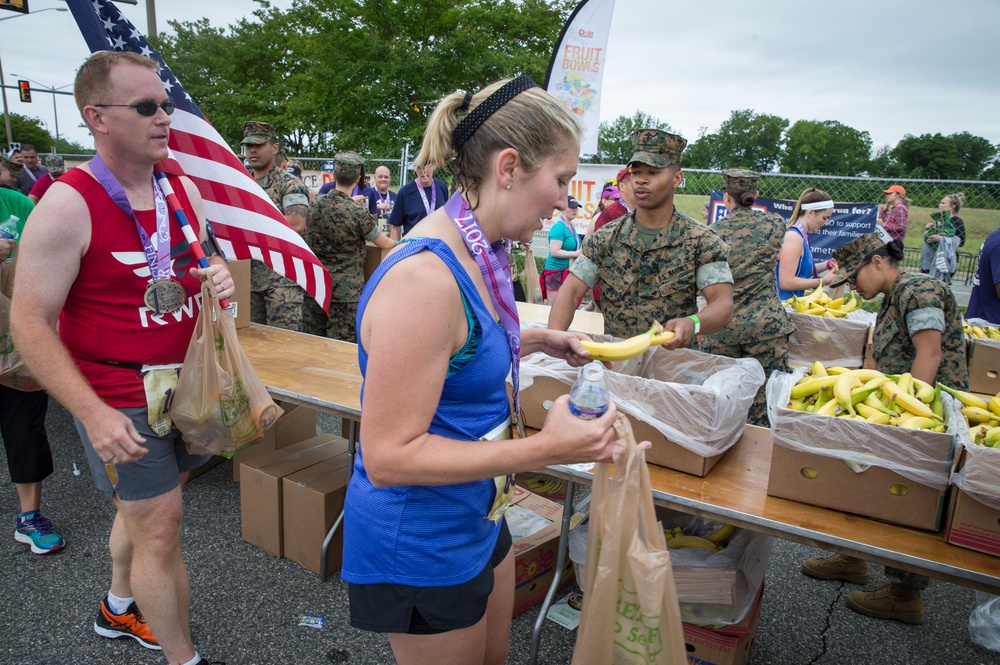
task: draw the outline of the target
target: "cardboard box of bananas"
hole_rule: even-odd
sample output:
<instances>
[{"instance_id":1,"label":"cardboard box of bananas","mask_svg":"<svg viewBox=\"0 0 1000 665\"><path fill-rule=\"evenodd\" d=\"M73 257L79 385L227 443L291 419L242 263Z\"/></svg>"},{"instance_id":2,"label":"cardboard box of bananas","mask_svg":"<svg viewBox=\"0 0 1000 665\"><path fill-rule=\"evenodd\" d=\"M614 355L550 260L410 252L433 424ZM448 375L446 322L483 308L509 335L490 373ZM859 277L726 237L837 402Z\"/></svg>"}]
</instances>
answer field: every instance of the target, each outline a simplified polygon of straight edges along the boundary
<instances>
[{"instance_id":1,"label":"cardboard box of bananas","mask_svg":"<svg viewBox=\"0 0 1000 665\"><path fill-rule=\"evenodd\" d=\"M657 516L663 528L670 553L676 588L683 620L691 623L704 624L732 624L740 621L750 609L763 582L773 541L771 537L720 522L681 513L658 507Z\"/></svg>"},{"instance_id":2,"label":"cardboard box of bananas","mask_svg":"<svg viewBox=\"0 0 1000 665\"><path fill-rule=\"evenodd\" d=\"M987 339L1000 341L1000 328L989 325L974 325L963 318L962 323L964 332L968 337L976 339Z\"/></svg>"},{"instance_id":3,"label":"cardboard box of bananas","mask_svg":"<svg viewBox=\"0 0 1000 665\"><path fill-rule=\"evenodd\" d=\"M815 363L809 371L798 369L789 374L774 372L767 383L768 409L776 457L779 448L839 459L857 473L873 466L884 468L920 485L944 492L949 485L956 438L967 432L960 402L949 394L947 389L917 381L907 374L895 376L868 369L849 369Z\"/></svg>"},{"instance_id":4,"label":"cardboard box of bananas","mask_svg":"<svg viewBox=\"0 0 1000 665\"><path fill-rule=\"evenodd\" d=\"M1000 393L991 397L987 400L969 392L954 389L944 386L939 386L954 397L962 404L961 413L965 417L970 441L975 444L1000 449Z\"/></svg>"}]
</instances>

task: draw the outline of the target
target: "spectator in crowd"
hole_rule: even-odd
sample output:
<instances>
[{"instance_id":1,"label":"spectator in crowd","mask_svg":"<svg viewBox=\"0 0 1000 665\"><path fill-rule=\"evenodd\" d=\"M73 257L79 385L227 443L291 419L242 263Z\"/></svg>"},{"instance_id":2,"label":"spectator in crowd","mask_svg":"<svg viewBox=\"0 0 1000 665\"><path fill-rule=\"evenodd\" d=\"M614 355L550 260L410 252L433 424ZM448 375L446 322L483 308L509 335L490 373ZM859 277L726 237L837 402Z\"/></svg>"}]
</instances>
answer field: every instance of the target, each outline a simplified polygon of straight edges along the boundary
<instances>
[{"instance_id":1,"label":"spectator in crowd","mask_svg":"<svg viewBox=\"0 0 1000 665\"><path fill-rule=\"evenodd\" d=\"M703 220L707 223L709 223L710 201L706 201L702 209L701 215Z\"/></svg>"},{"instance_id":2,"label":"spectator in crowd","mask_svg":"<svg viewBox=\"0 0 1000 665\"><path fill-rule=\"evenodd\" d=\"M40 164L39 156L34 145L26 143L21 146L21 162L23 166L21 173L18 177L16 185L17 189L23 194L28 195L34 185L42 175L48 172L47 168Z\"/></svg>"},{"instance_id":3,"label":"spectator in crowd","mask_svg":"<svg viewBox=\"0 0 1000 665\"><path fill-rule=\"evenodd\" d=\"M980 249L977 271L973 281L968 307L965 316L970 319L980 318L1000 327L1000 228L989 234Z\"/></svg>"},{"instance_id":4,"label":"spectator in crowd","mask_svg":"<svg viewBox=\"0 0 1000 665\"><path fill-rule=\"evenodd\" d=\"M584 235L584 239L592 235L595 230L595 226L602 212L620 199L620 193L618 187L610 180L602 189L598 205L592 216L587 229Z\"/></svg>"},{"instance_id":5,"label":"spectator in crowd","mask_svg":"<svg viewBox=\"0 0 1000 665\"><path fill-rule=\"evenodd\" d=\"M953 278L957 268L957 254L960 247L964 246L966 239L966 229L964 221L958 214L964 204L965 194L960 192L944 196L937 206L939 212L949 211L950 216L949 220L957 240L957 245L954 249L954 264L950 271L948 282ZM933 232L936 221L925 224L925 235L927 235L927 244L936 245L940 242L941 234ZM931 272L922 265L921 269L925 272ZM924 251L922 247L922 264ZM952 240L949 245L956 244Z\"/></svg>"},{"instance_id":6,"label":"spectator in crowd","mask_svg":"<svg viewBox=\"0 0 1000 665\"><path fill-rule=\"evenodd\" d=\"M53 461L45 426L48 397L45 391L23 391L0 384L0 424L10 477L16 488L20 507L15 526L15 540L28 545L34 554L45 554L63 549L64 541L40 510L43 480L53 473ZM0 191L0 221L18 218L15 235L20 238L26 221L34 206L30 199L14 189L3 187ZM0 161L0 182L14 182L13 171L22 167L4 157ZM7 259L18 243L13 239L3 237L0 241L0 260ZM0 265L0 271L6 273L11 267L5 262ZM4 358L15 357L5 352Z\"/></svg>"},{"instance_id":7,"label":"spectator in crowd","mask_svg":"<svg viewBox=\"0 0 1000 665\"><path fill-rule=\"evenodd\" d=\"M775 268L779 296L781 300L786 300L794 295L801 296L805 290L817 288L821 284L830 284L835 278L834 270L838 264L832 259L815 266L809 243L808 235L817 231L828 222L833 213L834 203L831 196L824 191L813 188L808 188L803 191L798 200L787 225L778 264Z\"/></svg>"},{"instance_id":8,"label":"spectator in crowd","mask_svg":"<svg viewBox=\"0 0 1000 665\"><path fill-rule=\"evenodd\" d=\"M910 202L906 197L906 189L900 185L893 185L882 192L887 204L879 211L878 218L879 223L883 226L892 238L905 243L905 238L908 226L908 209Z\"/></svg>"},{"instance_id":9,"label":"spectator in crowd","mask_svg":"<svg viewBox=\"0 0 1000 665\"><path fill-rule=\"evenodd\" d=\"M21 164L12 160L7 154L0 156L0 184L0 188L16 191L16 181L22 168Z\"/></svg>"},{"instance_id":10,"label":"spectator in crowd","mask_svg":"<svg viewBox=\"0 0 1000 665\"><path fill-rule=\"evenodd\" d=\"M172 107L154 61L127 51L99 51L80 67L75 80L75 98L95 143L97 155L56 182L32 214L20 248L11 320L14 341L32 375L74 415L95 483L117 510L108 539L112 565L110 591L101 604L93 629L104 638L132 637L146 648L160 650L170 664L207 665L192 645L189 617L191 588L181 548L183 504L181 486L188 473L209 458L189 455L178 431L162 420L160 399L147 400L143 375L169 381L183 360L199 316L201 279L212 279L222 299L235 291L221 256L213 256L207 269L195 268L193 254L154 177L154 169L169 169L167 143ZM184 176L168 175L179 203L199 238L208 241L201 197L195 184ZM122 256L148 257L150 272L144 274ZM146 325L158 313L156 324Z\"/></svg>"},{"instance_id":11,"label":"spectator in crowd","mask_svg":"<svg viewBox=\"0 0 1000 665\"><path fill-rule=\"evenodd\" d=\"M660 321L666 330L675 332L675 338L663 345L669 348L685 347L700 333L713 333L725 326L733 316L732 277L727 261L728 248L715 232L679 212L674 205L675 189L682 183L681 156L687 141L680 136L653 129L641 129L631 134L633 153L628 165L637 207L624 217L599 229L584 244L582 254L573 263L550 312L548 327L565 331L571 323L576 305L590 287L601 284L601 305L607 333L624 339L647 330L653 321ZM699 312L696 302L700 291L709 304Z\"/></svg>"},{"instance_id":12,"label":"spectator in crowd","mask_svg":"<svg viewBox=\"0 0 1000 665\"><path fill-rule=\"evenodd\" d=\"M353 188L350 196L357 204L365 207L369 207L369 198L372 188L368 183L368 179L365 173L362 158L362 167L361 176L358 182ZM322 185L317 194L326 194L336 189L336 181L335 179ZM352 150L341 154L352 154L357 155L356 151Z\"/></svg>"},{"instance_id":13,"label":"spectator in crowd","mask_svg":"<svg viewBox=\"0 0 1000 665\"><path fill-rule=\"evenodd\" d=\"M21 150L18 148L13 148L7 153L7 157L12 161L18 164L22 164L22 159Z\"/></svg>"},{"instance_id":14,"label":"spectator in crowd","mask_svg":"<svg viewBox=\"0 0 1000 665\"><path fill-rule=\"evenodd\" d=\"M350 623L358 629L386 633L397 663L501 664L508 659L515 576L512 541L504 514L513 494L513 473L536 469L555 462L611 460L613 450L615 406L594 421L573 417L566 396L555 399L541 433L511 441L511 409L506 387L508 373L517 378L519 355L542 351L580 367L588 361L577 335L556 330L519 328L511 286L502 260L504 239L530 241L542 218L567 205L568 183L577 169L580 127L564 105L523 76L493 85L475 95L459 92L446 96L431 115L416 166L419 173L454 160L457 194L419 223L419 230L388 256L365 289L359 308L359 364L363 378L360 439L354 475L347 490L342 578L349 583ZM400 334L399 321L420 334Z\"/></svg>"},{"instance_id":15,"label":"spectator in crowd","mask_svg":"<svg viewBox=\"0 0 1000 665\"><path fill-rule=\"evenodd\" d=\"M275 128L272 124L259 121L249 121L243 124L244 137L242 144L256 181L283 214L291 227L300 234L305 230L310 204L308 190L304 183L277 165L276 156L279 151ZM307 293L299 284L277 273L261 261L254 260L251 265L250 317L253 322L299 331L303 331L303 305Z\"/></svg>"},{"instance_id":16,"label":"spectator in crowd","mask_svg":"<svg viewBox=\"0 0 1000 665\"><path fill-rule=\"evenodd\" d=\"M284 151L279 149L275 156L274 163L277 168L281 170L288 170L289 165L289 161L287 155Z\"/></svg>"},{"instance_id":17,"label":"spectator in crowd","mask_svg":"<svg viewBox=\"0 0 1000 665\"><path fill-rule=\"evenodd\" d=\"M48 172L39 178L32 188L28 196L36 205L54 181L65 171L64 158L59 155L50 154L45 156L45 162Z\"/></svg>"},{"instance_id":18,"label":"spectator in crowd","mask_svg":"<svg viewBox=\"0 0 1000 665\"><path fill-rule=\"evenodd\" d=\"M913 377L932 385L940 384L967 391L969 378L961 313L948 285L917 272L903 272L899 266L904 256L903 243L878 232L853 239L833 253L844 270L832 286L847 282L867 301L882 295L883 299L873 330L874 368L886 374L911 373ZM845 602L852 610L875 618L896 620L909 624L922 624L924 620L924 604L920 592L930 584L927 577L886 565L885 572L890 584L873 591L851 591ZM865 584L868 580L868 562L842 553L823 558L811 558L802 563L803 574L822 580L841 580L856 584Z\"/></svg>"},{"instance_id":19,"label":"spectator in crowd","mask_svg":"<svg viewBox=\"0 0 1000 665\"><path fill-rule=\"evenodd\" d=\"M306 298L306 332L352 343L356 342L356 317L358 301L365 283L364 264L366 253L366 240L373 242L380 249L389 249L396 243L378 231L376 219L349 198L360 177L362 158L355 153L342 153L337 155L334 173L338 188L327 194L318 196L311 207L305 239L331 276L332 290L329 308L327 313L311 298Z\"/></svg>"},{"instance_id":20,"label":"spectator in crowd","mask_svg":"<svg viewBox=\"0 0 1000 665\"><path fill-rule=\"evenodd\" d=\"M926 224L923 233L923 242L919 267L920 271L946 283L950 284L952 275L957 269L957 254L960 241L955 224L951 216L953 208L950 203L950 199L946 197L939 203L937 211L931 214L932 221Z\"/></svg>"},{"instance_id":21,"label":"spectator in crowd","mask_svg":"<svg viewBox=\"0 0 1000 665\"><path fill-rule=\"evenodd\" d=\"M578 201L572 196L568 196L568 203L566 208L562 210L550 230L548 236L549 250L540 281L543 300L549 299L552 304L569 268L570 260L580 255L580 239L572 225L580 205Z\"/></svg>"},{"instance_id":22,"label":"spectator in crowd","mask_svg":"<svg viewBox=\"0 0 1000 665\"><path fill-rule=\"evenodd\" d=\"M442 207L448 198L447 186L444 182L432 177L436 167L427 163L418 168L416 164L421 164L419 154L414 161L414 167L417 177L400 188L397 194L396 202L389 216L390 238L398 240L407 234L421 220L438 208Z\"/></svg>"},{"instance_id":23,"label":"spectator in crowd","mask_svg":"<svg viewBox=\"0 0 1000 665\"><path fill-rule=\"evenodd\" d=\"M370 189L369 200L369 212L378 219L380 232L388 233L388 220L398 194L390 189L392 175L388 167L381 165L376 168L374 175L375 186Z\"/></svg>"},{"instance_id":24,"label":"spectator in crowd","mask_svg":"<svg viewBox=\"0 0 1000 665\"><path fill-rule=\"evenodd\" d=\"M711 227L729 247L728 263L734 279L733 294L734 311L732 320L719 332L703 337L702 351L734 358L755 358L761 365L767 378L774 371L788 372L788 337L795 329L775 290L772 266L777 265L785 234L785 222L778 214L752 210L758 195L758 174L745 169L725 169L723 173L723 202L729 213ZM748 415L748 422L753 425L768 427L765 388L760 386Z\"/></svg>"},{"instance_id":25,"label":"spectator in crowd","mask_svg":"<svg viewBox=\"0 0 1000 665\"><path fill-rule=\"evenodd\" d=\"M630 173L627 166L619 170L615 180L618 194L618 199L608 204L596 219L585 235L585 240L603 226L624 216L635 207L635 200L631 184ZM601 287L599 283L591 290L592 299L587 309L600 312Z\"/></svg>"}]
</instances>

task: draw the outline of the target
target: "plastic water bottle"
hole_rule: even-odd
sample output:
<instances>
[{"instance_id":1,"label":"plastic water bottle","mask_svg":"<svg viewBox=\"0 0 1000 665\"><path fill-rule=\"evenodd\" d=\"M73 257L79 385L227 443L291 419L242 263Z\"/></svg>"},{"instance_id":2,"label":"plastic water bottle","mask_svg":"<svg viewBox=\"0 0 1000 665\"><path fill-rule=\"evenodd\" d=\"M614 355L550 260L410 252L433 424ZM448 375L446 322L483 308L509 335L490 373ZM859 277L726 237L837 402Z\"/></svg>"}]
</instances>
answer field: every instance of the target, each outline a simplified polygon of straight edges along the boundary
<instances>
[{"instance_id":1,"label":"plastic water bottle","mask_svg":"<svg viewBox=\"0 0 1000 665\"><path fill-rule=\"evenodd\" d=\"M600 363L592 362L580 368L579 376L571 388L569 407L572 413L579 418L588 419L598 418L606 412L610 399L609 391L604 374L604 368Z\"/></svg>"}]
</instances>

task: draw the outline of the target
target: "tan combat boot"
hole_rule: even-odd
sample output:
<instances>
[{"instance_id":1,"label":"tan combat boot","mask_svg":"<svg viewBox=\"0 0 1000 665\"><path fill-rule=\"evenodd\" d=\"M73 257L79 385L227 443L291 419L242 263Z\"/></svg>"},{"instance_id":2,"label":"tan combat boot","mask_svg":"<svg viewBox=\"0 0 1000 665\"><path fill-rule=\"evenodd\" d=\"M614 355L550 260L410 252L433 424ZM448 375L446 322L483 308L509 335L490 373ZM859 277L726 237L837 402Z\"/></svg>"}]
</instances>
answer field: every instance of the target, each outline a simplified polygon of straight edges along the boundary
<instances>
[{"instance_id":1,"label":"tan combat boot","mask_svg":"<svg viewBox=\"0 0 1000 665\"><path fill-rule=\"evenodd\" d=\"M874 591L855 591L850 593L846 600L847 606L859 613L876 618L885 619L892 619L906 623L918 625L924 623L924 604L919 590L898 584L892 583Z\"/></svg>"},{"instance_id":2,"label":"tan combat boot","mask_svg":"<svg viewBox=\"0 0 1000 665\"><path fill-rule=\"evenodd\" d=\"M811 558L802 563L801 570L804 574L817 579L826 580L841 580L856 584L866 584L868 580L868 562L861 559L841 554L835 554L825 558Z\"/></svg>"}]
</instances>

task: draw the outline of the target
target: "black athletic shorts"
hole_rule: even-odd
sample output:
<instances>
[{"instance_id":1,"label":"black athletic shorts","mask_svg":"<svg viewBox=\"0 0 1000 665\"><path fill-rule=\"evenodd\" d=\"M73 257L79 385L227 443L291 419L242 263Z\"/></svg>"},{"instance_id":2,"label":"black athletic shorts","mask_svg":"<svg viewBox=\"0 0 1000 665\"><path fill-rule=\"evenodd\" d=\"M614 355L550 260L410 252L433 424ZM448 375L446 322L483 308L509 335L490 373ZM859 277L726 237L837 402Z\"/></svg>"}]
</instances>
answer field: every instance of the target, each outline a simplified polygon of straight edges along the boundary
<instances>
[{"instance_id":1,"label":"black athletic shorts","mask_svg":"<svg viewBox=\"0 0 1000 665\"><path fill-rule=\"evenodd\" d=\"M482 571L469 581L458 585L442 587L421 587L393 584L349 585L350 623L354 628L383 633L404 633L422 635L436 634L473 626L485 616L489 597L494 587L494 568L504 560L512 546L512 537L504 519L492 557Z\"/></svg>"}]
</instances>

